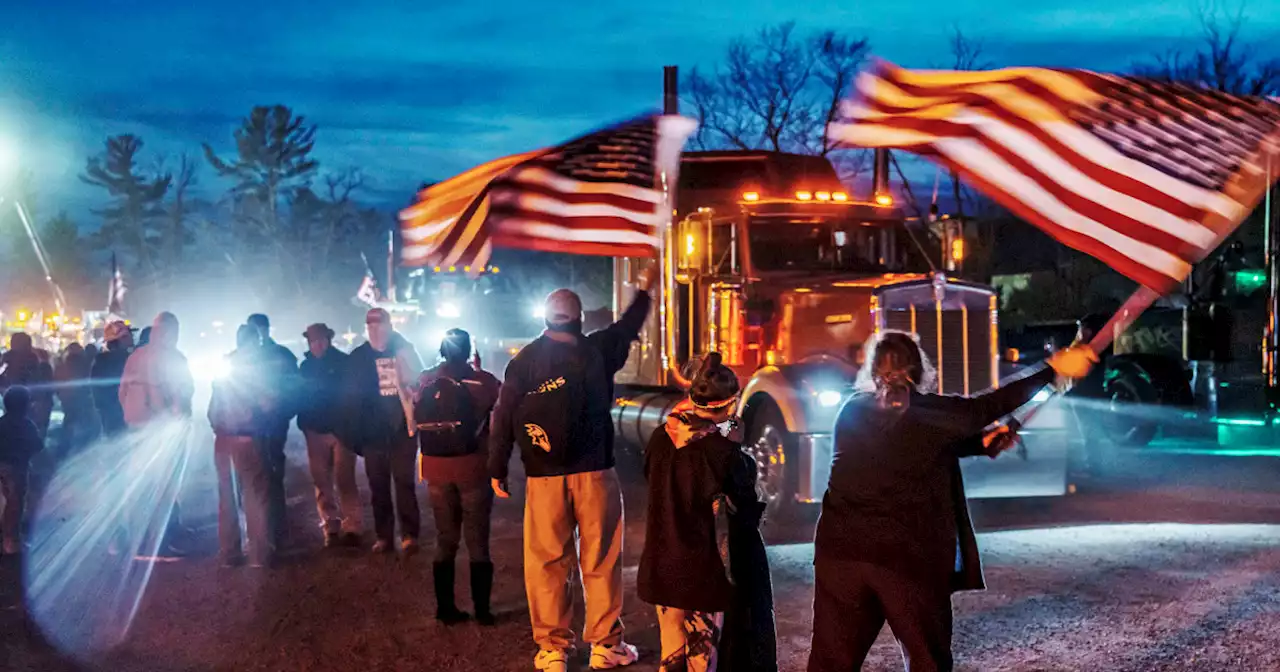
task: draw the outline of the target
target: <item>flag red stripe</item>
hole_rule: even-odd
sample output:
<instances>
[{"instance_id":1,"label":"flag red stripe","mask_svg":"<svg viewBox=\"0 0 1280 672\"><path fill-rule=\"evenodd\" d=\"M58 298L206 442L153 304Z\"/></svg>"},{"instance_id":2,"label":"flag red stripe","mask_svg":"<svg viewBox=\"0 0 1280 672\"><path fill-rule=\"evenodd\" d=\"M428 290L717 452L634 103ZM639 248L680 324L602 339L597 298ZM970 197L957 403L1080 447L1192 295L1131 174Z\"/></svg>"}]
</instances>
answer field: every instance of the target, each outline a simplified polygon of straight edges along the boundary
<instances>
[{"instance_id":1,"label":"flag red stripe","mask_svg":"<svg viewBox=\"0 0 1280 672\"><path fill-rule=\"evenodd\" d=\"M927 132L942 137L969 137L980 143L1014 167L1017 171L1034 181L1068 207L1093 220L1118 231L1131 238L1169 251L1186 260L1196 260L1202 252L1198 246L1163 230L1131 218L1078 193L1042 171L1003 144L993 140L969 126L945 121L904 118L885 125ZM1091 174L1082 170L1090 178L1114 189L1116 185L1106 181L1106 176ZM1061 158L1068 159L1067 155L1057 153Z\"/></svg>"},{"instance_id":2,"label":"flag red stripe","mask_svg":"<svg viewBox=\"0 0 1280 672\"><path fill-rule=\"evenodd\" d=\"M529 236L500 231L493 238L495 245L528 250L598 256L627 257L642 257L651 258L657 256L657 249L650 245L638 244L625 244L551 240L543 237Z\"/></svg>"},{"instance_id":3,"label":"flag red stripe","mask_svg":"<svg viewBox=\"0 0 1280 672\"><path fill-rule=\"evenodd\" d=\"M1034 123L997 105L988 105L982 108L984 112L1032 136L1049 150L1091 178L1115 190L1141 200L1181 218L1193 221L1203 221L1208 216L1207 212L1171 196L1126 174L1095 163L1072 149ZM970 125L942 120L933 120L899 116L870 122L891 127L927 132L939 137L959 136L964 137L982 137L981 133ZM910 111L902 108L896 108L872 101L867 101L868 107L877 111L889 113Z\"/></svg>"},{"instance_id":4,"label":"flag red stripe","mask_svg":"<svg viewBox=\"0 0 1280 672\"><path fill-rule=\"evenodd\" d=\"M493 193L494 197L510 194L521 196L526 194L542 196L569 204L594 204L611 206L640 213L652 213L655 209L655 203L623 196L618 194L563 191L547 185L539 183L520 181L517 174L514 178L495 181Z\"/></svg>"},{"instance_id":5,"label":"flag red stripe","mask_svg":"<svg viewBox=\"0 0 1280 672\"><path fill-rule=\"evenodd\" d=\"M1176 287L1179 281L1134 260L1097 240L1061 226L998 185L988 181L967 168L943 156L939 156L934 159L954 171L971 184L1019 217L1043 230L1061 243L1097 258L1123 275L1160 293L1166 293Z\"/></svg>"},{"instance_id":6,"label":"flag red stripe","mask_svg":"<svg viewBox=\"0 0 1280 672\"><path fill-rule=\"evenodd\" d=\"M659 227L618 217L579 216L567 217L521 207L517 204L492 204L490 212L494 222L510 219L522 220L581 230L590 230L637 233L647 235L655 235Z\"/></svg>"}]
</instances>

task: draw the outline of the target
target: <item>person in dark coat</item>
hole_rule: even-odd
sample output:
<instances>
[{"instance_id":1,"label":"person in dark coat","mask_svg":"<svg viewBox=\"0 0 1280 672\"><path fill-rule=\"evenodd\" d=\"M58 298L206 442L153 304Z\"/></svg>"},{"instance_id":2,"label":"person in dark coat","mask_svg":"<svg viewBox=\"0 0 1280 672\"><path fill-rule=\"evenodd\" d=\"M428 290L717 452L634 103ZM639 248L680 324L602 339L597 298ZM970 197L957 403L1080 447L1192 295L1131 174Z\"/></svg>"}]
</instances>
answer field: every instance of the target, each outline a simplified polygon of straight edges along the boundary
<instances>
[{"instance_id":1,"label":"person in dark coat","mask_svg":"<svg viewBox=\"0 0 1280 672\"><path fill-rule=\"evenodd\" d=\"M119 397L120 382L127 362L133 351L133 329L122 321L114 321L106 326L103 334L107 345L94 360L90 375L93 382L93 391L94 401L102 426L103 433L108 436L119 435L128 429Z\"/></svg>"},{"instance_id":2,"label":"person in dark coat","mask_svg":"<svg viewBox=\"0 0 1280 672\"><path fill-rule=\"evenodd\" d=\"M3 511L0 515L0 534L3 538L3 554L14 555L22 551L21 532L25 506L30 461L43 447L35 424L28 417L31 401L31 393L22 385L12 385L3 394L4 415L0 417L0 495L4 500Z\"/></svg>"},{"instance_id":3,"label":"person in dark coat","mask_svg":"<svg viewBox=\"0 0 1280 672\"><path fill-rule=\"evenodd\" d=\"M65 457L73 450L91 440L96 432L94 426L92 390L90 384L92 361L79 343L72 343L67 348L54 373L57 384L57 393L63 413L63 420L57 446L60 456Z\"/></svg>"},{"instance_id":4,"label":"person in dark coat","mask_svg":"<svg viewBox=\"0 0 1280 672\"><path fill-rule=\"evenodd\" d=\"M0 393L14 385L21 385L27 387L31 396L30 418L36 425L42 439L47 435L53 403L53 372L47 351L35 348L31 336L24 332L16 332L10 338L10 349L0 357Z\"/></svg>"},{"instance_id":5,"label":"person in dark coat","mask_svg":"<svg viewBox=\"0 0 1280 672\"><path fill-rule=\"evenodd\" d=\"M252 314L245 323L258 329L262 338L261 361L277 402L274 415L263 424L265 433L262 447L266 454L269 480L269 515L272 537L278 546L283 544L283 537L286 531L285 518L286 506L284 481L286 471L285 452L290 422L296 414L298 387L298 364L296 356L287 348L272 339L269 318L263 314Z\"/></svg>"},{"instance_id":6,"label":"person in dark coat","mask_svg":"<svg viewBox=\"0 0 1280 672\"><path fill-rule=\"evenodd\" d=\"M421 517L417 496L415 467L418 450L412 407L417 380L424 368L414 346L394 330L390 314L385 309L373 308L366 315L368 342L354 349L348 357L343 384L343 417L338 438L364 459L371 496L375 535L374 554L395 552L394 540L397 517L400 528L402 552L409 556L418 552Z\"/></svg>"},{"instance_id":7,"label":"person in dark coat","mask_svg":"<svg viewBox=\"0 0 1280 672\"><path fill-rule=\"evenodd\" d=\"M755 490L756 464L742 449L742 427L735 416L740 387L735 373L721 364L720 354L713 352L693 364L689 402L678 407L649 440L645 454L645 475L648 487L645 545L640 559L637 583L639 597L657 608L661 639L660 671L703 672L717 669L719 641L725 614L733 605L734 587L730 580L730 560L722 556L717 530L717 517L727 518L740 510L754 510L760 502Z\"/></svg>"},{"instance_id":8,"label":"person in dark coat","mask_svg":"<svg viewBox=\"0 0 1280 672\"><path fill-rule=\"evenodd\" d=\"M1075 378L1086 374L1094 355L1083 348L1060 351L1016 380L1005 380L998 389L970 398L933 395L933 370L913 335L889 330L873 342L858 383L863 394L856 395L840 410L835 427L835 454L815 538L814 630L808 669L812 672L843 672L859 669L886 620L902 648L908 671L949 670L953 667L951 648L952 622L950 595L956 591L983 588L981 570L960 476L959 458L981 452L983 429L1028 402L1039 390L1055 381L1055 373Z\"/></svg>"},{"instance_id":9,"label":"person in dark coat","mask_svg":"<svg viewBox=\"0 0 1280 672\"><path fill-rule=\"evenodd\" d=\"M433 429L419 425L420 476L427 484L437 532L433 577L437 604L437 620L451 625L467 620L470 616L457 607L455 596L455 562L461 543L465 538L470 564L470 579L472 599L477 622L487 626L495 624L490 604L494 567L490 554L490 525L494 496L487 474L488 419L500 393L500 382L482 367L477 353L474 358L470 333L460 329L449 329L440 346L440 364L422 373L418 386L426 395L442 378L457 382L470 401L471 419L456 418L464 426L475 426L471 453L459 455L435 455L431 449Z\"/></svg>"},{"instance_id":10,"label":"person in dark coat","mask_svg":"<svg viewBox=\"0 0 1280 672\"><path fill-rule=\"evenodd\" d=\"M335 433L340 415L343 378L348 355L332 345L334 333L326 324L318 323L309 326L303 334L309 348L299 368L301 379L297 423L306 440L309 467L313 482L320 525L324 531L326 547L359 545L363 521L362 504L356 481L357 456L339 440Z\"/></svg>"}]
</instances>

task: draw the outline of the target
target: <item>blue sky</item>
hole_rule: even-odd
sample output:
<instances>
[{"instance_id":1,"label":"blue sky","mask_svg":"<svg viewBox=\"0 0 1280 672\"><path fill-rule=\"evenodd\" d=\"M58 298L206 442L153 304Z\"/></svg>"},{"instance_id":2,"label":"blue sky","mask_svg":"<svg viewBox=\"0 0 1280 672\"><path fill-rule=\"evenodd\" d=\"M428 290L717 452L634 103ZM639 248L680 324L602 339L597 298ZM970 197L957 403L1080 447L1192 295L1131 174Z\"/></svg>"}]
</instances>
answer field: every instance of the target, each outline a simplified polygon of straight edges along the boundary
<instances>
[{"instance_id":1,"label":"blue sky","mask_svg":"<svg viewBox=\"0 0 1280 672\"><path fill-rule=\"evenodd\" d=\"M713 66L731 39L770 24L795 19L802 29L830 28L869 37L876 55L908 66L944 65L948 32L953 25L984 42L987 60L1000 64L1066 65L1106 70L1124 69L1137 59L1195 39L1195 4L1181 0L923 0L873 3L860 0L650 0L646 2L513 2L461 3L328 0L191 0L185 3L168 0L6 0L0 33L0 137L39 179L39 209L84 212L99 196L77 182L87 156L98 151L107 134L130 132L143 136L150 156L198 153L202 140L229 152L232 129L253 104L291 104L320 127L316 153L326 167L360 166L370 176L370 198L388 206L405 202L422 180L443 178L490 158L563 140L576 133L659 106L662 64ZM1280 0L1251 2L1245 38L1259 43L1280 37ZM222 186L205 170L201 188L213 190Z\"/></svg>"}]
</instances>

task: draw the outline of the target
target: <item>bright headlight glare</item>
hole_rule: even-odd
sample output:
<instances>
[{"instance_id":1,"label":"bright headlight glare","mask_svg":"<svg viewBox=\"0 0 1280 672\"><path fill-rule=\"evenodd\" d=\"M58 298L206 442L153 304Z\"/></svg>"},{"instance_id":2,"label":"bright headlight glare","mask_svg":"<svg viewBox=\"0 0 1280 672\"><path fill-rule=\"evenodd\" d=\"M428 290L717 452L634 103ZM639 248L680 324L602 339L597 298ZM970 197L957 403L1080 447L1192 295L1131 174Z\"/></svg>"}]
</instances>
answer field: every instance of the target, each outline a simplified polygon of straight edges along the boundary
<instances>
[{"instance_id":1,"label":"bright headlight glare","mask_svg":"<svg viewBox=\"0 0 1280 672\"><path fill-rule=\"evenodd\" d=\"M533 318L541 320L541 319L545 319L545 305L541 303L537 303L533 305L531 313Z\"/></svg>"},{"instance_id":2,"label":"bright headlight glare","mask_svg":"<svg viewBox=\"0 0 1280 672\"><path fill-rule=\"evenodd\" d=\"M1048 401L1051 397L1052 393L1047 386L1036 393L1032 398L1032 402L1041 403Z\"/></svg>"},{"instance_id":3,"label":"bright headlight glare","mask_svg":"<svg viewBox=\"0 0 1280 672\"><path fill-rule=\"evenodd\" d=\"M817 395L818 403L824 407L833 407L839 404L844 396L839 391L831 390L822 390Z\"/></svg>"},{"instance_id":4,"label":"bright headlight glare","mask_svg":"<svg viewBox=\"0 0 1280 672\"><path fill-rule=\"evenodd\" d=\"M193 377L204 380L219 380L227 378L230 373L230 363L225 356L206 356L192 360L191 366Z\"/></svg>"},{"instance_id":5,"label":"bright headlight glare","mask_svg":"<svg viewBox=\"0 0 1280 672\"><path fill-rule=\"evenodd\" d=\"M460 317L460 310L457 304L450 302L446 302L440 304L436 309L436 316L443 318L456 318Z\"/></svg>"}]
</instances>

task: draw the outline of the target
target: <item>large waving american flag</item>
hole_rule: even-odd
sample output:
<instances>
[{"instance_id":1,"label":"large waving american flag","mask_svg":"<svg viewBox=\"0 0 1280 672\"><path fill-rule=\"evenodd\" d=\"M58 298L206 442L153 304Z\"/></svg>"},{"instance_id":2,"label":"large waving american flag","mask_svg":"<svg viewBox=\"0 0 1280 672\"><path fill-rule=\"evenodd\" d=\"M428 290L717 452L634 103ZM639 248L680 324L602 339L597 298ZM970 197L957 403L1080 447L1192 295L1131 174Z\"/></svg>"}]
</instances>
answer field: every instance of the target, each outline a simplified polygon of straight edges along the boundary
<instances>
[{"instance_id":1,"label":"large waving american flag","mask_svg":"<svg viewBox=\"0 0 1280 672\"><path fill-rule=\"evenodd\" d=\"M664 184L674 184L680 151L694 127L692 120L676 116L650 115L590 134L558 146L498 159L420 191L417 203L401 212L402 263L412 266L432 265L483 268L488 262L494 246L578 254L633 257L655 256L661 245L662 227L669 222L670 208L665 197Z\"/></svg>"},{"instance_id":2,"label":"large waving american flag","mask_svg":"<svg viewBox=\"0 0 1280 672\"><path fill-rule=\"evenodd\" d=\"M833 136L850 145L906 149L926 155L952 169L998 203L1065 244L1093 256L1157 293L1168 293L1246 217L1264 193L1280 161L1269 166L1280 146L1280 106L1270 100L1240 97L1168 83L1075 70L1014 68L991 71L912 71L881 63L857 78L855 96L844 105L843 119L832 125Z\"/></svg>"}]
</instances>

